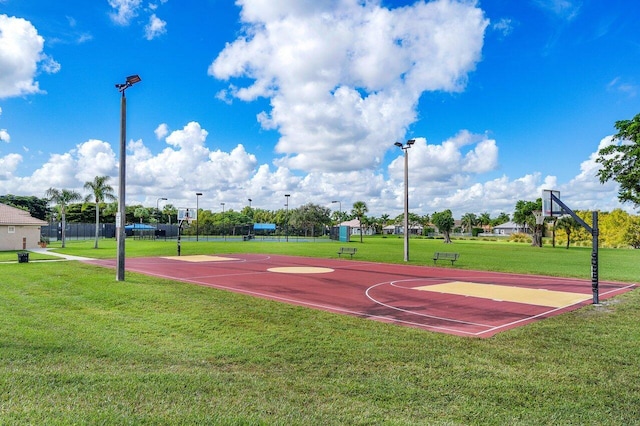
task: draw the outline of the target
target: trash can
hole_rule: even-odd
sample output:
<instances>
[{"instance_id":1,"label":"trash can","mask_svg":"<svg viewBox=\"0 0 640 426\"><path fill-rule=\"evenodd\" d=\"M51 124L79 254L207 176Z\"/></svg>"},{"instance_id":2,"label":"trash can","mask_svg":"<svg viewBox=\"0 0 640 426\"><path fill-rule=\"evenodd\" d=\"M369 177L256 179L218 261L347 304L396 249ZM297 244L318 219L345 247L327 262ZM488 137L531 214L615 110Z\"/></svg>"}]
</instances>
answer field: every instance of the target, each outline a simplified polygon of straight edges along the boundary
<instances>
[{"instance_id":1,"label":"trash can","mask_svg":"<svg viewBox=\"0 0 640 426\"><path fill-rule=\"evenodd\" d=\"M29 253L27 252L19 252L17 253L18 259L18 263L28 263L29 261Z\"/></svg>"}]
</instances>

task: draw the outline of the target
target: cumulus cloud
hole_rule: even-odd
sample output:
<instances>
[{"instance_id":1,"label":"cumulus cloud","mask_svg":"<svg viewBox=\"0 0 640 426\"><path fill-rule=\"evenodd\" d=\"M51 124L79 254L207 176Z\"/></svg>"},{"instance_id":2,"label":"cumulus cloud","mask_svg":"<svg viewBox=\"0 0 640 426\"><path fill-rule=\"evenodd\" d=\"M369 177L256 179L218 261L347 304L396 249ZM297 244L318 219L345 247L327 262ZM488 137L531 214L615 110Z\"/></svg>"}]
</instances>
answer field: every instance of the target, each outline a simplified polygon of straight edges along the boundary
<instances>
[{"instance_id":1,"label":"cumulus cloud","mask_svg":"<svg viewBox=\"0 0 640 426\"><path fill-rule=\"evenodd\" d=\"M152 40L157 37L161 35L166 33L166 22L160 19L154 14L149 17L149 21L145 28L145 38L148 40Z\"/></svg>"},{"instance_id":2,"label":"cumulus cloud","mask_svg":"<svg viewBox=\"0 0 640 426\"><path fill-rule=\"evenodd\" d=\"M0 157L0 186L2 186L2 181L5 181L9 182L12 178L14 173L18 166L22 161L22 156L18 154L11 153L4 157Z\"/></svg>"},{"instance_id":3,"label":"cumulus cloud","mask_svg":"<svg viewBox=\"0 0 640 426\"><path fill-rule=\"evenodd\" d=\"M167 136L169 132L169 129L167 124L165 123L161 123L154 131L155 134L157 139L160 140Z\"/></svg>"},{"instance_id":4,"label":"cumulus cloud","mask_svg":"<svg viewBox=\"0 0 640 426\"><path fill-rule=\"evenodd\" d=\"M59 71L60 65L51 57L43 53L44 40L38 33L35 27L25 19L0 15L0 70L0 99L4 98L38 93L42 92L35 78L39 65L44 72L53 73Z\"/></svg>"},{"instance_id":5,"label":"cumulus cloud","mask_svg":"<svg viewBox=\"0 0 640 426\"><path fill-rule=\"evenodd\" d=\"M232 82L218 97L228 101L229 97L247 101L262 97L270 98L271 109L257 116L263 129L276 129L281 135L275 151L282 154L278 166L314 172L344 172L377 167L392 141L405 133L408 126L417 120L416 106L421 94L426 91L443 91L458 92L464 89L468 73L474 70L481 57L484 32L488 22L474 2L441 0L393 9L386 8L373 1L342 0L310 1L284 1L268 4L258 0L244 0L237 3L242 6L241 19L245 25L245 33L223 50L209 67L209 74L221 80L249 78L249 86L239 86Z\"/></svg>"},{"instance_id":6,"label":"cumulus cloud","mask_svg":"<svg viewBox=\"0 0 640 426\"><path fill-rule=\"evenodd\" d=\"M240 144L227 151L217 148L206 130L197 122L189 122L180 129L170 132L166 126L159 125L155 133L164 135L165 145L160 150L139 140L129 140L127 147L127 203L154 206L158 197L166 197L173 206L194 207L194 191L201 191L200 208L217 211L223 201L228 209L241 210L251 197L253 207L274 210L283 208L286 194L291 194L290 204L292 208L311 202L337 210L331 200L340 200L343 211L350 211L354 201L366 201L370 215L377 216L388 214L393 217L402 213L404 192L404 154L399 150L387 170L363 170L299 173L279 164L260 164L255 155ZM536 172L515 176L504 175L487 179L487 171L497 171L499 149L496 141L485 135L463 131L438 144L419 137L409 151L409 176L410 210L418 214L428 214L450 208L457 219L463 214L488 212L494 217L503 211L511 215L517 200L534 200L540 197L542 189L556 189L571 208L610 210L621 207L632 211L630 206L622 206L614 201L618 188L613 182L601 186L596 177L599 165L595 162L598 150L612 142L610 137L603 139L596 150L581 165L574 178L567 183L560 183L555 176L545 176ZM16 188L24 188L24 195L41 195L50 187L73 189L85 194L83 184L97 175L111 176L117 190L118 162L116 153L110 143L98 140L87 140L68 152L51 154L44 165L25 178L17 175L23 159L21 155L12 153L0 158L0 193L16 193Z\"/></svg>"}]
</instances>

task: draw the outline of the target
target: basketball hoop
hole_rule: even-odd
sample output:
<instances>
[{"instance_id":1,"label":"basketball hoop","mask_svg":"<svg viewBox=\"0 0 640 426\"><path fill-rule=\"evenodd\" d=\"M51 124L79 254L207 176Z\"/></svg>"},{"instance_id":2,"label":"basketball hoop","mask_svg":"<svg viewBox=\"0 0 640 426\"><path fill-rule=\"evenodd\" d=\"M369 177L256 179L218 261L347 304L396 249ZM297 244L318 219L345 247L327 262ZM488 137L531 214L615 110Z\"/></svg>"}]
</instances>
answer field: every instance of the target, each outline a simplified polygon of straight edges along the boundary
<instances>
[{"instance_id":1,"label":"basketball hoop","mask_svg":"<svg viewBox=\"0 0 640 426\"><path fill-rule=\"evenodd\" d=\"M536 222L536 225L542 225L544 222L544 218L543 211L541 210L537 210L532 212L534 214Z\"/></svg>"}]
</instances>

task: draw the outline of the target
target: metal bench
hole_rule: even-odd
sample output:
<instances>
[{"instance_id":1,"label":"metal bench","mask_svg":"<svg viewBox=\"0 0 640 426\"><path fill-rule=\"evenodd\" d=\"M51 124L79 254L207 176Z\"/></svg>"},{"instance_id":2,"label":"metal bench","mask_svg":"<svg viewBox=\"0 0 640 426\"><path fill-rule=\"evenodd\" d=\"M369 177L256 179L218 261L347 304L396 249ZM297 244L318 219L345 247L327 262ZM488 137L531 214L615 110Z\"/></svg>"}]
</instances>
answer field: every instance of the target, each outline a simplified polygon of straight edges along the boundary
<instances>
[{"instance_id":1,"label":"metal bench","mask_svg":"<svg viewBox=\"0 0 640 426\"><path fill-rule=\"evenodd\" d=\"M353 259L353 255L357 252L357 248L347 247L341 247L338 252L338 256L341 257L342 254L349 254Z\"/></svg>"},{"instance_id":2,"label":"metal bench","mask_svg":"<svg viewBox=\"0 0 640 426\"><path fill-rule=\"evenodd\" d=\"M435 252L433 257L434 263L435 265L438 260L450 260L452 265L453 265L455 261L459 258L459 253L443 252Z\"/></svg>"}]
</instances>

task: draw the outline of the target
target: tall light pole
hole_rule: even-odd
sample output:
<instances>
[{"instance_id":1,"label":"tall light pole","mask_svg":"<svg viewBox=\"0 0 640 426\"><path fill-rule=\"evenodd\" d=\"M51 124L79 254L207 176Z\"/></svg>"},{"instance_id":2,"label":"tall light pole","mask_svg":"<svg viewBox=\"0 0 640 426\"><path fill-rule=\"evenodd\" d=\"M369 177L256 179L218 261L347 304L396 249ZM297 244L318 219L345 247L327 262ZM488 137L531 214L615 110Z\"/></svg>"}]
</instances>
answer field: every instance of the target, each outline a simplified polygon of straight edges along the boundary
<instances>
[{"instance_id":1,"label":"tall light pole","mask_svg":"<svg viewBox=\"0 0 640 426\"><path fill-rule=\"evenodd\" d=\"M222 210L222 230L223 240L226 241L225 228L225 216L224 218L225 212L225 203L223 202L221 202Z\"/></svg>"},{"instance_id":2,"label":"tall light pole","mask_svg":"<svg viewBox=\"0 0 640 426\"><path fill-rule=\"evenodd\" d=\"M199 192L197 192L196 195L196 241L199 241L199 197L203 195L203 193Z\"/></svg>"},{"instance_id":3,"label":"tall light pole","mask_svg":"<svg viewBox=\"0 0 640 426\"><path fill-rule=\"evenodd\" d=\"M404 146L401 142L395 142L394 145L402 149L404 153L404 261L407 262L409 261L409 214L408 207L409 203L408 186L408 149L415 143L415 139L409 139Z\"/></svg>"},{"instance_id":4,"label":"tall light pole","mask_svg":"<svg viewBox=\"0 0 640 426\"><path fill-rule=\"evenodd\" d=\"M159 201L163 200L165 201L168 199L164 197L159 197L161 198L157 198L156 207L156 211L159 217L156 223L156 229L158 229L158 224L161 217L161 215L159 211Z\"/></svg>"},{"instance_id":5,"label":"tall light pole","mask_svg":"<svg viewBox=\"0 0 640 426\"><path fill-rule=\"evenodd\" d=\"M335 201L331 201L331 203L339 203L339 219L342 220L342 214L341 205L341 201L337 200L333 200Z\"/></svg>"},{"instance_id":6,"label":"tall light pole","mask_svg":"<svg viewBox=\"0 0 640 426\"><path fill-rule=\"evenodd\" d=\"M286 205L286 219L285 228L286 242L288 242L288 237L289 215L289 200L290 194L285 194L286 202L285 207Z\"/></svg>"},{"instance_id":7,"label":"tall light pole","mask_svg":"<svg viewBox=\"0 0 640 426\"><path fill-rule=\"evenodd\" d=\"M251 208L252 199L250 197L248 200L249 204L249 208Z\"/></svg>"},{"instance_id":8,"label":"tall light pole","mask_svg":"<svg viewBox=\"0 0 640 426\"><path fill-rule=\"evenodd\" d=\"M126 187L126 98L125 93L126 89L142 80L138 75L132 75L127 77L125 82L114 85L122 93L121 100L120 139L119 179L118 210L116 222L118 242L117 249L117 272L116 277L117 281L125 281L125 242L126 208L125 203Z\"/></svg>"}]
</instances>

